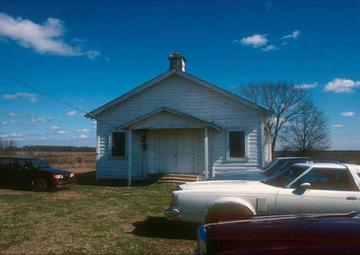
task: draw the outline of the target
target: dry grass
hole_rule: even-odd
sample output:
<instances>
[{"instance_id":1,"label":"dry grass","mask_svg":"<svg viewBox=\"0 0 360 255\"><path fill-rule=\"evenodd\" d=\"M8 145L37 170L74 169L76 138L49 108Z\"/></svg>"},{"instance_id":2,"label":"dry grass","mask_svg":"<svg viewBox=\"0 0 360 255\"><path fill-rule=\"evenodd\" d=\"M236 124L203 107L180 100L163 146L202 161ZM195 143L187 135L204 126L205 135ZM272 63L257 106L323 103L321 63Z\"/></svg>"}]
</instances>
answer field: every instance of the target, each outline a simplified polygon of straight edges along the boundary
<instances>
[{"instance_id":1,"label":"dry grass","mask_svg":"<svg viewBox=\"0 0 360 255\"><path fill-rule=\"evenodd\" d=\"M35 151L16 151L14 155L23 156L31 156L38 157L48 162L51 166L63 168L68 169L75 172L80 172L93 171L95 170L96 152L65 152L61 151L59 152L53 151L55 152Z\"/></svg>"},{"instance_id":2,"label":"dry grass","mask_svg":"<svg viewBox=\"0 0 360 255\"><path fill-rule=\"evenodd\" d=\"M195 243L195 227L182 224L175 224L166 220L162 215L163 211L170 202L170 191L174 189L174 185L158 184L129 187L120 186L77 185L70 189L51 193L38 193L27 191L0 189L0 254L121 254L192 254Z\"/></svg>"}]
</instances>

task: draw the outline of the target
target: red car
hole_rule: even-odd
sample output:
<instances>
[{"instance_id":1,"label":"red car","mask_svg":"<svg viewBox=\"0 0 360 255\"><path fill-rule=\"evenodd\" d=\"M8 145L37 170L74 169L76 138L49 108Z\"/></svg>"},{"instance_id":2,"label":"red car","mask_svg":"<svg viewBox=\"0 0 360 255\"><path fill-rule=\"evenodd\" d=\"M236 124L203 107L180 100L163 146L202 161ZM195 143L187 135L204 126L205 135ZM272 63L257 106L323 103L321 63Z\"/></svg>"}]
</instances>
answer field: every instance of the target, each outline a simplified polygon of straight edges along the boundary
<instances>
[{"instance_id":1,"label":"red car","mask_svg":"<svg viewBox=\"0 0 360 255\"><path fill-rule=\"evenodd\" d=\"M195 253L203 255L208 254L222 254L226 255L239 254L264 254L268 255L272 254L276 255L291 254L311 254L341 255L360 254L360 218L356 212L351 212L346 214L299 215L268 216L264 217L255 217L251 219L237 221L216 223L203 225L198 229L198 241Z\"/></svg>"}]
</instances>

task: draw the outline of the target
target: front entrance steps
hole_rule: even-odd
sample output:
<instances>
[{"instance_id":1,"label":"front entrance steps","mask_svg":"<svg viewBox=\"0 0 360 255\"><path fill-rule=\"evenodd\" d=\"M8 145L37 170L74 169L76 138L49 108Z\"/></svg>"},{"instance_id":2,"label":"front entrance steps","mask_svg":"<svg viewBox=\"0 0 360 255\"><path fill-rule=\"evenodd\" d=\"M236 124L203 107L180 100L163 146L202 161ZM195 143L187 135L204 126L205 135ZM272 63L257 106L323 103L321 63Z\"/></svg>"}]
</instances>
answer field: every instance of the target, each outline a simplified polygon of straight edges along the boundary
<instances>
[{"instance_id":1,"label":"front entrance steps","mask_svg":"<svg viewBox=\"0 0 360 255\"><path fill-rule=\"evenodd\" d=\"M156 180L156 182L161 183L177 183L179 184L187 182L195 182L203 179L202 178L200 175L182 174L158 174L156 175L151 175L150 178Z\"/></svg>"}]
</instances>

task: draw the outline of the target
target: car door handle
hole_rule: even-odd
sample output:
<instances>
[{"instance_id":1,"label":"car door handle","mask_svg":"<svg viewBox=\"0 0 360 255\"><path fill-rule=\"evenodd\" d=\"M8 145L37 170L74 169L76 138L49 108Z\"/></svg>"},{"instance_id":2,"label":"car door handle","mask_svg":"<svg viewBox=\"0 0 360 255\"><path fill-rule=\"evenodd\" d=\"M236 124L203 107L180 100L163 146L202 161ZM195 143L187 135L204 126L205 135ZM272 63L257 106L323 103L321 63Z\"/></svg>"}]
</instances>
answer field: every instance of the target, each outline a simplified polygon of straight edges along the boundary
<instances>
[{"instance_id":1,"label":"car door handle","mask_svg":"<svg viewBox=\"0 0 360 255\"><path fill-rule=\"evenodd\" d=\"M357 200L357 197L353 196L350 196L345 199L349 200Z\"/></svg>"}]
</instances>

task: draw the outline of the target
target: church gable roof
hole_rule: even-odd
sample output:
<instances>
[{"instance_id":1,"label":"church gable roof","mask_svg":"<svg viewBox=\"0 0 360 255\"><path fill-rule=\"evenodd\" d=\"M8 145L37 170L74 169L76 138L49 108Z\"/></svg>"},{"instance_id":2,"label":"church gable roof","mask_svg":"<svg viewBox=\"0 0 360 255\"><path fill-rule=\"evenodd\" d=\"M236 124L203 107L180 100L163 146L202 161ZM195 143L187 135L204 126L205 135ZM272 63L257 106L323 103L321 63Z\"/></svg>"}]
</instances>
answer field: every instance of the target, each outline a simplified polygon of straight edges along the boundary
<instances>
[{"instance_id":1,"label":"church gable roof","mask_svg":"<svg viewBox=\"0 0 360 255\"><path fill-rule=\"evenodd\" d=\"M176 70L170 70L164 73L163 73L151 80L143 84L113 100L97 108L86 115L86 117L91 118L95 118L99 114L116 105L124 101L133 96L134 96L168 78L173 75L179 75L179 76L192 81L197 84L231 99L241 103L256 110L263 111L261 112L269 113L269 110L244 98L223 89L217 86L207 82L192 75L182 71Z\"/></svg>"}]
</instances>

